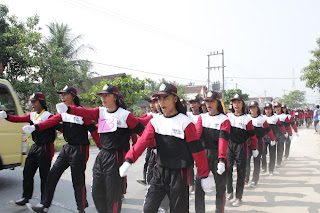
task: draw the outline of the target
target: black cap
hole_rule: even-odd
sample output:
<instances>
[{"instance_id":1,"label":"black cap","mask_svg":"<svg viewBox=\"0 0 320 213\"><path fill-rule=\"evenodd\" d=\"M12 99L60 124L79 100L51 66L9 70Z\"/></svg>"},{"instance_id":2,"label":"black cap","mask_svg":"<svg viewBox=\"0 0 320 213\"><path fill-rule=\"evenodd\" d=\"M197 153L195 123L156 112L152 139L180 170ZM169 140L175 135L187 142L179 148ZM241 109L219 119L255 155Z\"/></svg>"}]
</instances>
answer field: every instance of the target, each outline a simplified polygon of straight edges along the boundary
<instances>
[{"instance_id":1,"label":"black cap","mask_svg":"<svg viewBox=\"0 0 320 213\"><path fill-rule=\"evenodd\" d=\"M272 104L269 102L267 102L264 107L265 108L271 108L272 110Z\"/></svg>"},{"instance_id":2,"label":"black cap","mask_svg":"<svg viewBox=\"0 0 320 213\"><path fill-rule=\"evenodd\" d=\"M220 100L220 94L217 92L213 91L209 91L206 96L205 101L212 100Z\"/></svg>"},{"instance_id":3,"label":"black cap","mask_svg":"<svg viewBox=\"0 0 320 213\"><path fill-rule=\"evenodd\" d=\"M71 93L72 94L77 95L77 89L76 88L72 86L68 86L66 85L61 91L57 91L57 94L67 93Z\"/></svg>"},{"instance_id":4,"label":"black cap","mask_svg":"<svg viewBox=\"0 0 320 213\"><path fill-rule=\"evenodd\" d=\"M277 102L276 103L275 102L273 106L276 107L281 107L281 104Z\"/></svg>"},{"instance_id":5,"label":"black cap","mask_svg":"<svg viewBox=\"0 0 320 213\"><path fill-rule=\"evenodd\" d=\"M150 103L153 102L154 102L158 100L157 97L152 97L148 100L146 101Z\"/></svg>"},{"instance_id":6,"label":"black cap","mask_svg":"<svg viewBox=\"0 0 320 213\"><path fill-rule=\"evenodd\" d=\"M257 101L251 101L249 107L259 107L259 105Z\"/></svg>"},{"instance_id":7,"label":"black cap","mask_svg":"<svg viewBox=\"0 0 320 213\"><path fill-rule=\"evenodd\" d=\"M107 94L113 94L117 96L118 99L119 97L119 90L117 86L110 84L111 85L106 84L100 92L96 93L96 95Z\"/></svg>"},{"instance_id":8,"label":"black cap","mask_svg":"<svg viewBox=\"0 0 320 213\"><path fill-rule=\"evenodd\" d=\"M202 99L201 99L199 95L197 95L195 96L187 102L191 103L194 102L199 102L200 103Z\"/></svg>"},{"instance_id":9,"label":"black cap","mask_svg":"<svg viewBox=\"0 0 320 213\"><path fill-rule=\"evenodd\" d=\"M163 83L160 85L159 92L151 96L153 97L157 97L161 95L172 95L177 96L177 90L176 86L175 86L172 84L167 83ZM179 101L180 103L180 100Z\"/></svg>"},{"instance_id":10,"label":"black cap","mask_svg":"<svg viewBox=\"0 0 320 213\"><path fill-rule=\"evenodd\" d=\"M32 94L28 100L32 101L41 100L45 101L45 95L41 92L36 92Z\"/></svg>"},{"instance_id":11,"label":"black cap","mask_svg":"<svg viewBox=\"0 0 320 213\"><path fill-rule=\"evenodd\" d=\"M235 100L240 100L244 101L244 96L241 94L235 94L235 96L229 101L233 102Z\"/></svg>"}]
</instances>

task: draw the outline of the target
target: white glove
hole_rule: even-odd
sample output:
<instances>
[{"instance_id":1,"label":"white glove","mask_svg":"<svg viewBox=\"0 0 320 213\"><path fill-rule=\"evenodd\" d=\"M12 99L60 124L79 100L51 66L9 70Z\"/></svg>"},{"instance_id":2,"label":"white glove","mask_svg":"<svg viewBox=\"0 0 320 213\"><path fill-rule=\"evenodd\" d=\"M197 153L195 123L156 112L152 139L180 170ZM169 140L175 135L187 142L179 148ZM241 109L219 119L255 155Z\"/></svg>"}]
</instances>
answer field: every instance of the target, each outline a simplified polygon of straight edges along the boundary
<instances>
[{"instance_id":1,"label":"white glove","mask_svg":"<svg viewBox=\"0 0 320 213\"><path fill-rule=\"evenodd\" d=\"M88 140L91 136L91 132L88 132Z\"/></svg>"},{"instance_id":2,"label":"white glove","mask_svg":"<svg viewBox=\"0 0 320 213\"><path fill-rule=\"evenodd\" d=\"M292 141L292 136L289 136L289 140Z\"/></svg>"},{"instance_id":3,"label":"white glove","mask_svg":"<svg viewBox=\"0 0 320 213\"><path fill-rule=\"evenodd\" d=\"M255 159L258 155L259 153L259 151L258 150L252 150L252 154Z\"/></svg>"},{"instance_id":4,"label":"white glove","mask_svg":"<svg viewBox=\"0 0 320 213\"><path fill-rule=\"evenodd\" d=\"M152 151L156 154L157 154L157 149L153 149Z\"/></svg>"},{"instance_id":5,"label":"white glove","mask_svg":"<svg viewBox=\"0 0 320 213\"><path fill-rule=\"evenodd\" d=\"M6 111L0 111L0 118L3 119L7 118L7 115Z\"/></svg>"},{"instance_id":6,"label":"white glove","mask_svg":"<svg viewBox=\"0 0 320 213\"><path fill-rule=\"evenodd\" d=\"M23 131L28 134L31 134L34 130L35 132L35 128L36 129L34 125L26 125L22 127Z\"/></svg>"},{"instance_id":7,"label":"white glove","mask_svg":"<svg viewBox=\"0 0 320 213\"><path fill-rule=\"evenodd\" d=\"M296 136L299 137L299 133L297 132L296 131Z\"/></svg>"},{"instance_id":8,"label":"white glove","mask_svg":"<svg viewBox=\"0 0 320 213\"><path fill-rule=\"evenodd\" d=\"M288 133L287 131L284 135L287 139L288 136Z\"/></svg>"},{"instance_id":9,"label":"white glove","mask_svg":"<svg viewBox=\"0 0 320 213\"><path fill-rule=\"evenodd\" d=\"M65 113L68 111L68 106L64 103L63 102L61 103L56 104L56 108L58 113L60 114Z\"/></svg>"},{"instance_id":10,"label":"white glove","mask_svg":"<svg viewBox=\"0 0 320 213\"><path fill-rule=\"evenodd\" d=\"M202 178L201 180L201 184L202 188L205 192L209 192L213 186L213 179L209 176L206 178Z\"/></svg>"},{"instance_id":11,"label":"white glove","mask_svg":"<svg viewBox=\"0 0 320 213\"><path fill-rule=\"evenodd\" d=\"M218 163L217 172L220 176L221 175L224 173L225 169L225 163Z\"/></svg>"},{"instance_id":12,"label":"white glove","mask_svg":"<svg viewBox=\"0 0 320 213\"><path fill-rule=\"evenodd\" d=\"M277 143L274 141L270 141L270 145L273 146Z\"/></svg>"},{"instance_id":13,"label":"white glove","mask_svg":"<svg viewBox=\"0 0 320 213\"><path fill-rule=\"evenodd\" d=\"M123 177L127 176L127 174L129 170L129 169L132 165L128 162L124 162L120 168L119 169L119 173L121 177Z\"/></svg>"}]
</instances>

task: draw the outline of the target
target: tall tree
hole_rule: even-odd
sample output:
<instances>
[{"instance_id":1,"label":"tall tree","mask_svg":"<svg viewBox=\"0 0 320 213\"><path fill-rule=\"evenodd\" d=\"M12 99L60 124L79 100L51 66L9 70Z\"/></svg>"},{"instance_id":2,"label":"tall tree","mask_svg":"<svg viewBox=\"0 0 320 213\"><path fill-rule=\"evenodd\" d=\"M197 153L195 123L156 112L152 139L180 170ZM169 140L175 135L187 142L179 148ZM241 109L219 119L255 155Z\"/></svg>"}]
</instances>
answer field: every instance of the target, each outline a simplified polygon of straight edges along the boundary
<instances>
[{"instance_id":1,"label":"tall tree","mask_svg":"<svg viewBox=\"0 0 320 213\"><path fill-rule=\"evenodd\" d=\"M318 47L315 50L311 51L310 51L313 57L313 59L310 59L310 64L301 71L303 74L300 79L304 81L306 81L306 86L312 89L318 89L320 92L320 38L317 39L317 43Z\"/></svg>"},{"instance_id":2,"label":"tall tree","mask_svg":"<svg viewBox=\"0 0 320 213\"><path fill-rule=\"evenodd\" d=\"M283 98L278 101L281 103L283 102L287 107L296 108L301 107L305 105L306 92L305 91L295 90L294 91L290 91L288 94L283 96Z\"/></svg>"}]
</instances>

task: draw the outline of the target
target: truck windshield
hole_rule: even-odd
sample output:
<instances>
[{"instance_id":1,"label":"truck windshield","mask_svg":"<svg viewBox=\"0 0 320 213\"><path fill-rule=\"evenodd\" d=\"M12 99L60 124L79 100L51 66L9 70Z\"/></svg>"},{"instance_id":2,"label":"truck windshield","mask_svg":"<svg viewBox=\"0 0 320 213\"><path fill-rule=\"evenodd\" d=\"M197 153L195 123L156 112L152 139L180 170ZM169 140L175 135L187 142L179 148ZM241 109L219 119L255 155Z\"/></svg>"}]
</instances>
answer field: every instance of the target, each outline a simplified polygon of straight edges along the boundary
<instances>
[{"instance_id":1,"label":"truck windshield","mask_svg":"<svg viewBox=\"0 0 320 213\"><path fill-rule=\"evenodd\" d=\"M0 85L0 111L5 111L9 114L12 115L16 115L17 112L15 104L11 94L10 93L7 87L3 85Z\"/></svg>"}]
</instances>

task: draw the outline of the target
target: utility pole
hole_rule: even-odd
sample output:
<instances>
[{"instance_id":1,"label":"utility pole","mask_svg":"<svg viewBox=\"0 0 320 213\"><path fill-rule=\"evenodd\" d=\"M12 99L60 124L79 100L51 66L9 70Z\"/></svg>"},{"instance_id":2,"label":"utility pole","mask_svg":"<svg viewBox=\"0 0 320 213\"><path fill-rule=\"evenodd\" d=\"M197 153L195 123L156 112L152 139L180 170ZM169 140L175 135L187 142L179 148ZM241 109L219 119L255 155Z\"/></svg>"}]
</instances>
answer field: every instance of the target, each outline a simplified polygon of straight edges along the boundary
<instances>
[{"instance_id":1,"label":"utility pole","mask_svg":"<svg viewBox=\"0 0 320 213\"><path fill-rule=\"evenodd\" d=\"M266 90L264 91L265 95L265 104L267 102L266 99Z\"/></svg>"},{"instance_id":2,"label":"utility pole","mask_svg":"<svg viewBox=\"0 0 320 213\"><path fill-rule=\"evenodd\" d=\"M283 90L285 96L285 91L288 91L284 89Z\"/></svg>"},{"instance_id":3,"label":"utility pole","mask_svg":"<svg viewBox=\"0 0 320 213\"><path fill-rule=\"evenodd\" d=\"M210 54L208 56L208 89L209 91L210 82L209 77L209 73L211 69L218 69L218 71L221 67L222 71L222 100L224 97L225 88L224 77L224 50L221 51L223 52L216 51L218 52L212 52L214 53L210 52ZM215 56L218 55L222 55L222 65L220 66L210 67L210 56Z\"/></svg>"}]
</instances>

